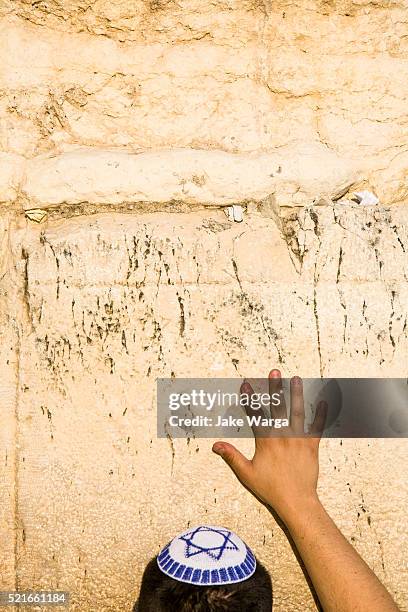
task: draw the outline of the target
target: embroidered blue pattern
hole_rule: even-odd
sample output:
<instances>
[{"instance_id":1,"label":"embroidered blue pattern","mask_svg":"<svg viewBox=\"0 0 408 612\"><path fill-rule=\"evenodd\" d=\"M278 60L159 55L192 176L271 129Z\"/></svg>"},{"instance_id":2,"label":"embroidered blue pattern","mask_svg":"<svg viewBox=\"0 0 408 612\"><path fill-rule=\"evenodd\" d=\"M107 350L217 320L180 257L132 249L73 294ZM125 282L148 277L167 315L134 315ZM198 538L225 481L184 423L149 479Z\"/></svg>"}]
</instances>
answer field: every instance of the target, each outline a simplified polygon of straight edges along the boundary
<instances>
[{"instance_id":1,"label":"embroidered blue pattern","mask_svg":"<svg viewBox=\"0 0 408 612\"><path fill-rule=\"evenodd\" d=\"M201 526L180 535L162 549L157 558L157 562L161 571L167 575L182 582L199 585L218 585L238 582L248 579L256 570L256 560L251 550L232 532L226 529L218 527ZM175 552L173 545L177 547ZM234 564L234 558L238 559Z\"/></svg>"},{"instance_id":2,"label":"embroidered blue pattern","mask_svg":"<svg viewBox=\"0 0 408 612\"><path fill-rule=\"evenodd\" d=\"M221 584L238 582L250 577L254 573L256 563L253 555L247 547L247 554L244 562L238 565L228 567L217 570L204 570L196 569L177 563L170 558L163 565L159 554L158 561L159 567L165 574L188 583L197 584Z\"/></svg>"},{"instance_id":3,"label":"embroidered blue pattern","mask_svg":"<svg viewBox=\"0 0 408 612\"><path fill-rule=\"evenodd\" d=\"M238 551L239 549L237 545L231 540L231 531L223 529L216 529L209 527L201 526L179 538L186 542L185 553L186 558L202 554L206 554L215 560L220 560L225 550L233 550ZM218 546L205 547L193 541L197 534L203 532L212 532L218 535L222 536L223 540L222 544Z\"/></svg>"}]
</instances>

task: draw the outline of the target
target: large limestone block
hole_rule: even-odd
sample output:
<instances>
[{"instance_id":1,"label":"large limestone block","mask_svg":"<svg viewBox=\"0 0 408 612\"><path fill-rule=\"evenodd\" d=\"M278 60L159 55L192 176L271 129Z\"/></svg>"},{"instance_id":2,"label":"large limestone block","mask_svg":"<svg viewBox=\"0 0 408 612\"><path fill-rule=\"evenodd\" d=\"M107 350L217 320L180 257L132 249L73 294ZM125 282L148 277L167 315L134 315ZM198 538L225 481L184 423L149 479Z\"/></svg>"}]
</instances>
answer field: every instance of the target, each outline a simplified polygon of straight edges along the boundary
<instances>
[{"instance_id":1,"label":"large limestone block","mask_svg":"<svg viewBox=\"0 0 408 612\"><path fill-rule=\"evenodd\" d=\"M259 16L266 12L262 2L247 0L236 0L225 2L218 0L211 5L205 6L197 0L188 0L179 5L165 0L141 0L130 5L126 0L99 0L89 6L85 0L54 0L45 4L29 5L23 0L4 0L0 8L0 14L8 14L12 12L32 23L60 31L87 31L121 41L142 39L163 41L181 40L188 41L201 39L216 34L228 38L231 44L241 44L257 36Z\"/></svg>"},{"instance_id":2,"label":"large limestone block","mask_svg":"<svg viewBox=\"0 0 408 612\"><path fill-rule=\"evenodd\" d=\"M404 376L407 360L406 313L406 210L342 209L341 205L294 212L281 235L274 221L255 214L246 216L243 224L230 224L220 210L180 215L131 215L109 214L58 220L39 227L20 220L15 224L10 247L16 268L10 280L21 296L4 296L6 310L20 337L14 410L18 418L16 540L17 573L20 587L69 589L72 593L72 611L129 610L136 595L144 564L174 532L201 521L225 523L243 533L274 577L276 611L315 610L302 573L288 544L272 517L236 483L232 475L210 452L211 441L156 439L155 378L162 376L236 376L260 376L275 364L287 375ZM335 440L323 442L321 493L332 515L404 607L407 603L406 575L400 571L404 558L406 480L401 469L406 453L405 441ZM364 275L369 244L375 234L373 261L386 263ZM240 441L240 447L250 452L251 441ZM301 239L296 247L291 228Z\"/></svg>"},{"instance_id":3,"label":"large limestone block","mask_svg":"<svg viewBox=\"0 0 408 612\"><path fill-rule=\"evenodd\" d=\"M128 151L84 149L79 149L57 156L41 156L28 163L25 180L21 188L28 208L88 203L95 204L114 204L140 202L170 202L174 200L194 204L219 206L253 200L259 201L274 194L277 205L300 206L324 198L331 199L337 197L349 188L359 177L356 161L345 161L319 143L299 143L269 154L232 154L220 151L181 149L133 154Z\"/></svg>"},{"instance_id":4,"label":"large limestone block","mask_svg":"<svg viewBox=\"0 0 408 612\"><path fill-rule=\"evenodd\" d=\"M275 152L295 142L320 143L345 160L362 159L367 170L363 179L385 204L406 202L407 85L408 81L406 2L368 6L353 2L332 4L330 8L316 0L305 6L239 0L202 7L196 0L183 2L180 6L172 2L96 2L84 9L83 2L28 3L14 0L3 3L3 17L0 21L0 51L3 59L0 71L1 97L0 148L30 157L46 152L59 153L80 147L126 147L135 150L178 148L211 149L232 152Z\"/></svg>"}]
</instances>

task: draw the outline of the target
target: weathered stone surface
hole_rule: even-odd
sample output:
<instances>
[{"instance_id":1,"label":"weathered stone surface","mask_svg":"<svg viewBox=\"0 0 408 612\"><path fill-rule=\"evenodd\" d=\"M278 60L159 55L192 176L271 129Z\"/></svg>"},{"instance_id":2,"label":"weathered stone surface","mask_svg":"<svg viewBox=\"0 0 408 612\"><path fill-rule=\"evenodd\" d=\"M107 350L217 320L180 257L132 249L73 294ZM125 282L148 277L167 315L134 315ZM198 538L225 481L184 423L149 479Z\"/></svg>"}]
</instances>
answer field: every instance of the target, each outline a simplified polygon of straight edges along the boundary
<instances>
[{"instance_id":1,"label":"weathered stone surface","mask_svg":"<svg viewBox=\"0 0 408 612\"><path fill-rule=\"evenodd\" d=\"M407 322L408 17L406 1L309 0L298 4L265 0L165 1L89 0L1 0L0 7L0 367L2 374L0 390L0 588L60 588L72 591L71 610L81 612L131 610L145 562L176 532L195 522L224 523L242 533L273 574L276 611L316 610L303 575L281 530L210 452L211 441L157 440L155 426L155 379L159 376L260 376L277 364L287 376L407 376L408 355ZM402 610L408 609L406 559L406 443L398 440L333 440L322 443L320 493L333 517L394 594ZM379 198L380 206L362 208L349 202L347 191L372 190ZM219 207L234 203L247 204L243 224L231 224ZM46 208L48 217L41 225L24 218L24 210ZM239 445L250 452L250 440Z\"/></svg>"},{"instance_id":2,"label":"weathered stone surface","mask_svg":"<svg viewBox=\"0 0 408 612\"><path fill-rule=\"evenodd\" d=\"M179 5L173 2L97 2L90 5L80 2L3 2L0 24L0 49L3 60L0 75L2 123L0 130L0 148L29 156L48 151L61 153L77 146L124 147L140 150L176 147L230 151L273 151L292 143L321 143L338 154L345 162L360 158L367 168L363 180L386 204L406 202L408 61L406 57L407 23L405 2L363 5L354 2L325 4L317 1L300 6L283 3L234 1L215 3L205 8L195 0L186 0Z\"/></svg>"},{"instance_id":3,"label":"weathered stone surface","mask_svg":"<svg viewBox=\"0 0 408 612\"><path fill-rule=\"evenodd\" d=\"M4 203L14 201L17 197L19 188L21 184L24 164L24 159L19 156L0 152L0 203Z\"/></svg>"},{"instance_id":4,"label":"weathered stone surface","mask_svg":"<svg viewBox=\"0 0 408 612\"><path fill-rule=\"evenodd\" d=\"M14 364L18 396L9 406L9 422L16 413L18 434L16 495L18 500L17 552L19 585L38 587L65 587L73 593L72 610L127 610L136 596L143 564L177 529L202 520L226 523L244 533L274 576L276 610L315 609L298 565L279 528L210 453L210 441L157 440L154 392L156 376L257 376L276 363L286 375L297 371L305 375L405 376L407 345L406 225L407 209L344 208L340 205L293 212L284 227L286 240L297 223L304 233L303 244L289 249L274 221L255 214L245 216L244 224L229 223L221 211L184 214L105 215L56 220L43 227L21 223L13 229L10 248L16 267L10 266L10 284L20 291L19 301L11 294L7 304L10 318L20 337L18 362ZM399 571L406 529L402 508L408 485L400 467L406 458L404 441L329 441L323 444L321 486L323 498L336 520L402 603L406 601L406 576Z\"/></svg>"},{"instance_id":5,"label":"weathered stone surface","mask_svg":"<svg viewBox=\"0 0 408 612\"><path fill-rule=\"evenodd\" d=\"M9 303L16 299L17 285L14 281L13 275L8 273L10 269L9 234L9 218L3 214L0 218L0 322L0 357L1 367L0 390L0 538L2 542L0 556L0 590L13 589L16 583L17 539L21 531L21 523L19 523L18 502L16 494L18 487L17 478L18 468L17 461L18 427L16 410L18 394L18 382L20 343L20 338L16 321L10 313Z\"/></svg>"},{"instance_id":6,"label":"weathered stone surface","mask_svg":"<svg viewBox=\"0 0 408 612\"><path fill-rule=\"evenodd\" d=\"M226 152L182 149L134 154L125 151L81 149L57 156L38 157L28 164L22 193L30 209L34 205L43 207L59 205L87 203L96 204L116 204L138 202L167 202L175 200L191 204L222 205L251 200L259 201L274 195L277 205L296 206L305 205L323 198L329 199L337 197L357 181L359 175L355 163L348 163L322 145L317 144L311 145L294 145L282 148L279 152L258 155L230 154Z\"/></svg>"}]
</instances>

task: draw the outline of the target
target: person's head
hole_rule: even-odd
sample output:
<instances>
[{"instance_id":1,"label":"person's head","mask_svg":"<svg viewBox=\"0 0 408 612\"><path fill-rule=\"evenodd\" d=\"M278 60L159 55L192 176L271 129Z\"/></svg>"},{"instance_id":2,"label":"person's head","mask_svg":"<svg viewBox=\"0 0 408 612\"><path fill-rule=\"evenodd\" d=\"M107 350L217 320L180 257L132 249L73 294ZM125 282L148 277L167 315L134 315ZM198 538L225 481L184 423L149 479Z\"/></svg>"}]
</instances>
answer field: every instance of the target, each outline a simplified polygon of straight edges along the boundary
<instances>
[{"instance_id":1,"label":"person's head","mask_svg":"<svg viewBox=\"0 0 408 612\"><path fill-rule=\"evenodd\" d=\"M185 532L173 539L161 552L148 563L143 575L139 598L134 610L141 612L272 612L272 588L271 579L267 571L255 558L252 552L238 536L229 530L219 527L200 526Z\"/></svg>"}]
</instances>

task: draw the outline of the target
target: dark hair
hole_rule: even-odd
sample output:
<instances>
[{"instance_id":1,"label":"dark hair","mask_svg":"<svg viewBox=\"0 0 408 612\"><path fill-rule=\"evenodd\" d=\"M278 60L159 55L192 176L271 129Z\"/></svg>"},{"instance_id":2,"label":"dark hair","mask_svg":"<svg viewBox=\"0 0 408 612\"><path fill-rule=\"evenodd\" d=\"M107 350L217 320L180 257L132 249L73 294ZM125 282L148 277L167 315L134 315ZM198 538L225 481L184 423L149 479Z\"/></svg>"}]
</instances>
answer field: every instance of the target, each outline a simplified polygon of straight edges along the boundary
<instances>
[{"instance_id":1,"label":"dark hair","mask_svg":"<svg viewBox=\"0 0 408 612\"><path fill-rule=\"evenodd\" d=\"M165 575L159 568L156 556L147 565L144 572L138 601L135 605L134 611L141 612L271 612L272 606L272 583L268 572L258 561L255 573L248 579L239 583L205 587L183 583Z\"/></svg>"}]
</instances>

